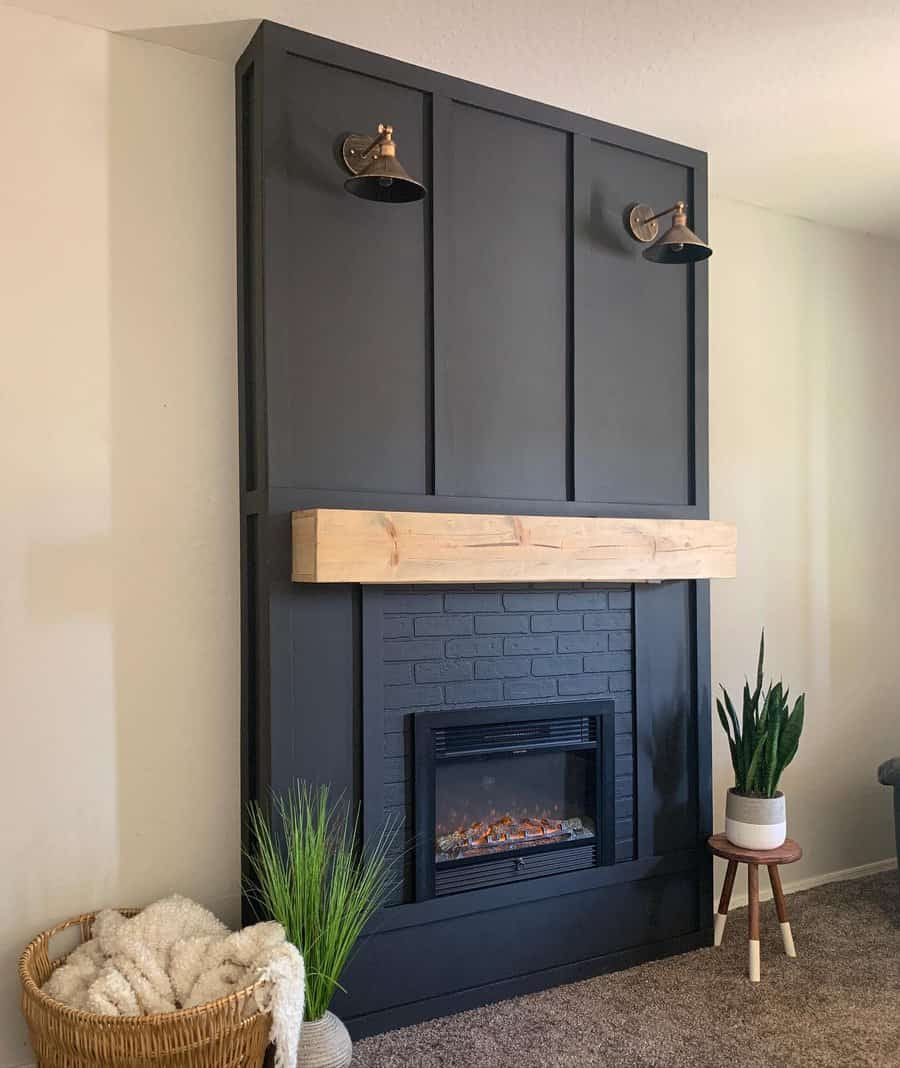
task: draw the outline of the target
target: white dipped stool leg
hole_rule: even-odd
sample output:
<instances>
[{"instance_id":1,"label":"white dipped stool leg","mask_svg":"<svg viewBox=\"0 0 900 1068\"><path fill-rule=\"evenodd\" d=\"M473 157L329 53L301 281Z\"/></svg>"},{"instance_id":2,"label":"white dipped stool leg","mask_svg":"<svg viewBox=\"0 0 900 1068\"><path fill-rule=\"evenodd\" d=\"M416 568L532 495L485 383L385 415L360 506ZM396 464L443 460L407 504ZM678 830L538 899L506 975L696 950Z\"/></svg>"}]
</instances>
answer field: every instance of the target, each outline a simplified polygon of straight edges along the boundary
<instances>
[{"instance_id":1,"label":"white dipped stool leg","mask_svg":"<svg viewBox=\"0 0 900 1068\"><path fill-rule=\"evenodd\" d=\"M788 957L795 959L797 955L789 922L785 921L780 924L781 933L785 952Z\"/></svg>"},{"instance_id":2,"label":"white dipped stool leg","mask_svg":"<svg viewBox=\"0 0 900 1068\"><path fill-rule=\"evenodd\" d=\"M797 956L790 925L787 916L786 905L778 865L770 864L768 869L785 953L790 958L796 958Z\"/></svg>"},{"instance_id":3,"label":"white dipped stool leg","mask_svg":"<svg viewBox=\"0 0 900 1068\"><path fill-rule=\"evenodd\" d=\"M749 942L749 975L750 981L756 983L760 982L761 973L760 960L760 941L751 939Z\"/></svg>"},{"instance_id":4,"label":"white dipped stool leg","mask_svg":"<svg viewBox=\"0 0 900 1068\"><path fill-rule=\"evenodd\" d=\"M721 945L728 915L717 912L714 915L714 945L717 947Z\"/></svg>"}]
</instances>

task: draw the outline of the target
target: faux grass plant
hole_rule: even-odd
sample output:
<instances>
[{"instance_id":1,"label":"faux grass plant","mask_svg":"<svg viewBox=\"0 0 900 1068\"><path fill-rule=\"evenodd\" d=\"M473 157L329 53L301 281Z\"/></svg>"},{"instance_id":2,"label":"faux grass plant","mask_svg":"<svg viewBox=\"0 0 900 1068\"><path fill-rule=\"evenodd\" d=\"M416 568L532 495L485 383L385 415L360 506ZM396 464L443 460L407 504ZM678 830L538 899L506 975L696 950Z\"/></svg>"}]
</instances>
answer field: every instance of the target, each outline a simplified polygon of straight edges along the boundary
<instances>
[{"instance_id":1,"label":"faux grass plant","mask_svg":"<svg viewBox=\"0 0 900 1068\"><path fill-rule=\"evenodd\" d=\"M781 774L796 754L804 722L805 694L798 696L792 711L788 713L789 689L784 689L781 682L770 684L763 695L764 632L761 636L756 684L752 694L747 680L744 687L742 715L740 723L728 692L722 687L724 701L716 699L718 716L728 738L735 777L735 789L742 794L770 798L775 796Z\"/></svg>"},{"instance_id":2,"label":"faux grass plant","mask_svg":"<svg viewBox=\"0 0 900 1068\"><path fill-rule=\"evenodd\" d=\"M397 835L397 826L388 826L364 852L359 845L359 816L350 819L349 807L331 801L329 788L299 783L286 796L273 798L271 820L257 803L249 807L250 848L248 852L250 875L248 894L261 911L284 926L287 938L298 948L304 958L306 973L305 1020L318 1020L325 1014L339 985L340 976L364 927L398 883L387 855Z\"/></svg>"}]
</instances>

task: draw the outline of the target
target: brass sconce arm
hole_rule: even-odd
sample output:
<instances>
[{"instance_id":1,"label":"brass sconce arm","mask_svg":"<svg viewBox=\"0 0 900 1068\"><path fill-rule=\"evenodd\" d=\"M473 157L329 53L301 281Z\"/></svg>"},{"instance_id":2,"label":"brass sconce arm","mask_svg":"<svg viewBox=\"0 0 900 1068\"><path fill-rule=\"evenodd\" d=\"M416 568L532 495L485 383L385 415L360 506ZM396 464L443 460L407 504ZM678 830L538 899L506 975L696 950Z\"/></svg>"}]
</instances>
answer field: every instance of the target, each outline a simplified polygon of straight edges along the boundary
<instances>
[{"instance_id":1,"label":"brass sconce arm","mask_svg":"<svg viewBox=\"0 0 900 1068\"><path fill-rule=\"evenodd\" d=\"M357 175L367 164L374 155L381 154L376 151L384 145L391 144L391 149L386 155L394 155L396 150L393 140L393 126L380 123L377 129L377 135L374 139L370 139L364 135L352 135L347 137L342 147L342 153L346 167Z\"/></svg>"},{"instance_id":2,"label":"brass sconce arm","mask_svg":"<svg viewBox=\"0 0 900 1068\"><path fill-rule=\"evenodd\" d=\"M647 224L673 212L682 215L686 214L686 203L678 200L674 205L647 218L642 218L642 223Z\"/></svg>"},{"instance_id":3,"label":"brass sconce arm","mask_svg":"<svg viewBox=\"0 0 900 1068\"><path fill-rule=\"evenodd\" d=\"M353 195L365 200L399 203L421 200L425 195L426 191L423 185L409 176L396 157L396 144L393 139L394 127L380 122L376 137L354 133L345 137L341 146L341 158L351 177L345 181L345 189Z\"/></svg>"},{"instance_id":4,"label":"brass sconce arm","mask_svg":"<svg viewBox=\"0 0 900 1068\"><path fill-rule=\"evenodd\" d=\"M625 219L626 229L632 238L641 243L650 245L642 254L648 261L667 264L680 264L697 262L707 258L712 254L712 249L687 226L687 203L678 200L674 205L662 211L654 213L652 208L645 204L637 203L631 205ZM658 219L669 214L673 215L671 227L659 238Z\"/></svg>"}]
</instances>

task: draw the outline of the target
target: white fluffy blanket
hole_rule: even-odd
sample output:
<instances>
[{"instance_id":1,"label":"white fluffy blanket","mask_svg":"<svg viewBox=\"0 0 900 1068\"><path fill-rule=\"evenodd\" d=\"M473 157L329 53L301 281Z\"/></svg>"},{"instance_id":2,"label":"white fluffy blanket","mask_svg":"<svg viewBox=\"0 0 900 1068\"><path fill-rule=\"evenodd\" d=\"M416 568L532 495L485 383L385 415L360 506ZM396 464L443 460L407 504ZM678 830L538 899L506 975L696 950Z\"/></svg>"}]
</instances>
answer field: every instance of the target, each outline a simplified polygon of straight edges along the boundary
<instances>
[{"instance_id":1,"label":"white fluffy blanket","mask_svg":"<svg viewBox=\"0 0 900 1068\"><path fill-rule=\"evenodd\" d=\"M105 1015L130 1016L163 1013L199 1006L244 988L261 978L265 981L247 1012L272 1010L271 1040L275 1043L276 1068L295 1068L304 1002L304 964L298 949L285 940L283 926L274 922L260 923L233 933L209 911L189 899L174 895L150 905L131 919L114 910L104 910L97 915L90 940L80 945L52 975L42 989L51 997L74 1008Z\"/></svg>"}]
</instances>

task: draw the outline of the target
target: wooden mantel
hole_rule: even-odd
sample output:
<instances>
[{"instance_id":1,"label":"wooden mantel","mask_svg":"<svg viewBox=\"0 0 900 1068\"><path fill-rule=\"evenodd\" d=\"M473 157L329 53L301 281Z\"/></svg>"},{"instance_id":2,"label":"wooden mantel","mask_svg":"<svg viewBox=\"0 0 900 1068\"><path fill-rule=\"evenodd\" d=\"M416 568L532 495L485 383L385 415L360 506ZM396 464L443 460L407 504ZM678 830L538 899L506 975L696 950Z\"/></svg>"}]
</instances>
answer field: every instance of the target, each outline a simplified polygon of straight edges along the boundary
<instances>
[{"instance_id":1,"label":"wooden mantel","mask_svg":"<svg viewBox=\"0 0 900 1068\"><path fill-rule=\"evenodd\" d=\"M293 581L308 583L423 583L609 581L631 582L676 579L730 578L736 575L736 525L705 520L604 518L317 509L293 512Z\"/></svg>"}]
</instances>

